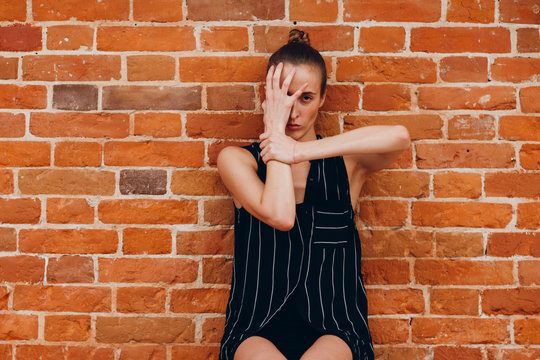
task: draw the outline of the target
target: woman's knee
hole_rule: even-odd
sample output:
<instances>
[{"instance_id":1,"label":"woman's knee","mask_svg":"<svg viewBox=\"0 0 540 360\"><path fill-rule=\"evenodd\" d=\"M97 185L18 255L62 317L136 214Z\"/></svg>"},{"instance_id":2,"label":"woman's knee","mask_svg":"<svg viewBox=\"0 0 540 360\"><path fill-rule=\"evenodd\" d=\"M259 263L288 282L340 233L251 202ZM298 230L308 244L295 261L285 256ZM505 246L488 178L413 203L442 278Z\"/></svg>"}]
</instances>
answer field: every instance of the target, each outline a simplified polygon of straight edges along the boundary
<instances>
[{"instance_id":1,"label":"woman's knee","mask_svg":"<svg viewBox=\"0 0 540 360\"><path fill-rule=\"evenodd\" d=\"M337 336L333 335L323 335L317 339L313 345L304 353L300 360L352 360L352 352L348 344L344 340Z\"/></svg>"},{"instance_id":2,"label":"woman's knee","mask_svg":"<svg viewBox=\"0 0 540 360\"><path fill-rule=\"evenodd\" d=\"M272 342L265 338L258 336L251 336L242 342L237 349L234 356L234 360L287 360L275 346Z\"/></svg>"}]
</instances>

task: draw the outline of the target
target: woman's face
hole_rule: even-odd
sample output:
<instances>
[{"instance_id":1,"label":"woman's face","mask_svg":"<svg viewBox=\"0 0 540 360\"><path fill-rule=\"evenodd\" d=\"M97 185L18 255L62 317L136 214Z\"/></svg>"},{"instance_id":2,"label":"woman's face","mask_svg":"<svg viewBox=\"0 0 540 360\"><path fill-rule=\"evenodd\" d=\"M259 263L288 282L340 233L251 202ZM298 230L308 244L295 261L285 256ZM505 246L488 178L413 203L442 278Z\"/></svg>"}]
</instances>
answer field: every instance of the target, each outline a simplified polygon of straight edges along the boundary
<instances>
[{"instance_id":1,"label":"woman's face","mask_svg":"<svg viewBox=\"0 0 540 360\"><path fill-rule=\"evenodd\" d=\"M319 69L314 66L305 64L293 65L289 63L285 63L281 76L281 84L293 68L296 70L288 91L289 95L293 94L307 82L307 87L295 102L292 108L285 131L286 135L298 141L316 140L316 136L314 126L318 113L319 108L323 105L325 96L320 94L321 88L321 74Z\"/></svg>"}]
</instances>

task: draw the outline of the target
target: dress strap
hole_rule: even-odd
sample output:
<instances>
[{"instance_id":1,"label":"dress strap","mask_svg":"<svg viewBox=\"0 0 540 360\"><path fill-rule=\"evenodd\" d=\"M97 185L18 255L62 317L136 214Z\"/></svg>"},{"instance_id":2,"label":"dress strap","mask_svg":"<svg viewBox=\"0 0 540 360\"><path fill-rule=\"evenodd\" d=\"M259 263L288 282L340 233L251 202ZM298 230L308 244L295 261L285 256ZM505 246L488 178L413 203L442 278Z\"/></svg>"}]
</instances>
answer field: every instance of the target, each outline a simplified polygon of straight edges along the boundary
<instances>
[{"instance_id":1,"label":"dress strap","mask_svg":"<svg viewBox=\"0 0 540 360\"><path fill-rule=\"evenodd\" d=\"M255 142L241 148L247 149L252 154L255 159L257 163L257 173L261 181L265 182L266 176L266 165L262 159L261 154L260 156L261 151L259 142Z\"/></svg>"}]
</instances>

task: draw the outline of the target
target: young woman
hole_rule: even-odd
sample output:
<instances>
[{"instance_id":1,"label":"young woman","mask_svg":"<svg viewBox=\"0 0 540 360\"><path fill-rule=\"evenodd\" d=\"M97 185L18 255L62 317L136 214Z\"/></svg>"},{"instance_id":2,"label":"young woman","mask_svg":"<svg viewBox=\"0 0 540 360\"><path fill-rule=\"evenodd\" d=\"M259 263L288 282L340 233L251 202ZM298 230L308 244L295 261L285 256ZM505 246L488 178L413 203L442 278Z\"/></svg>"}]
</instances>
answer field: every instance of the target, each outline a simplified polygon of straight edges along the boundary
<instances>
[{"instance_id":1,"label":"young woman","mask_svg":"<svg viewBox=\"0 0 540 360\"><path fill-rule=\"evenodd\" d=\"M312 359L369 360L375 358L367 318L367 302L360 269L360 241L354 220L354 209L363 183L368 175L391 164L410 143L408 131L402 126L368 126L323 139L315 133L314 126L319 109L325 101L326 71L324 60L310 44L306 33L292 29L289 42L269 58L263 107L265 130L259 142L243 147L226 147L218 156L218 167L222 180L232 195L235 206L235 239L233 275L220 354L220 360L287 359Z\"/></svg>"}]
</instances>

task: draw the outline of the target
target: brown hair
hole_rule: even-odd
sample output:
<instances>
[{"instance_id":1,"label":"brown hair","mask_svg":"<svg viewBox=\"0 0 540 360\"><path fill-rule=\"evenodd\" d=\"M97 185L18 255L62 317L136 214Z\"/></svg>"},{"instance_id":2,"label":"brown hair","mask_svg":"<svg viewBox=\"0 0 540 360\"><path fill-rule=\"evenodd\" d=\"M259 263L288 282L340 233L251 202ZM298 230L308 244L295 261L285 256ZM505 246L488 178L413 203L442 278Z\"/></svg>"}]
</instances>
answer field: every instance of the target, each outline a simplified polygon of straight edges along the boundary
<instances>
[{"instance_id":1,"label":"brown hair","mask_svg":"<svg viewBox=\"0 0 540 360\"><path fill-rule=\"evenodd\" d=\"M318 51L311 46L309 36L306 32L296 29L292 29L289 33L289 38L288 43L273 53L268 62L267 71L273 65L275 66L281 62L296 65L303 64L312 65L318 68L321 73L321 96L325 93L327 76L325 63L323 58Z\"/></svg>"}]
</instances>

